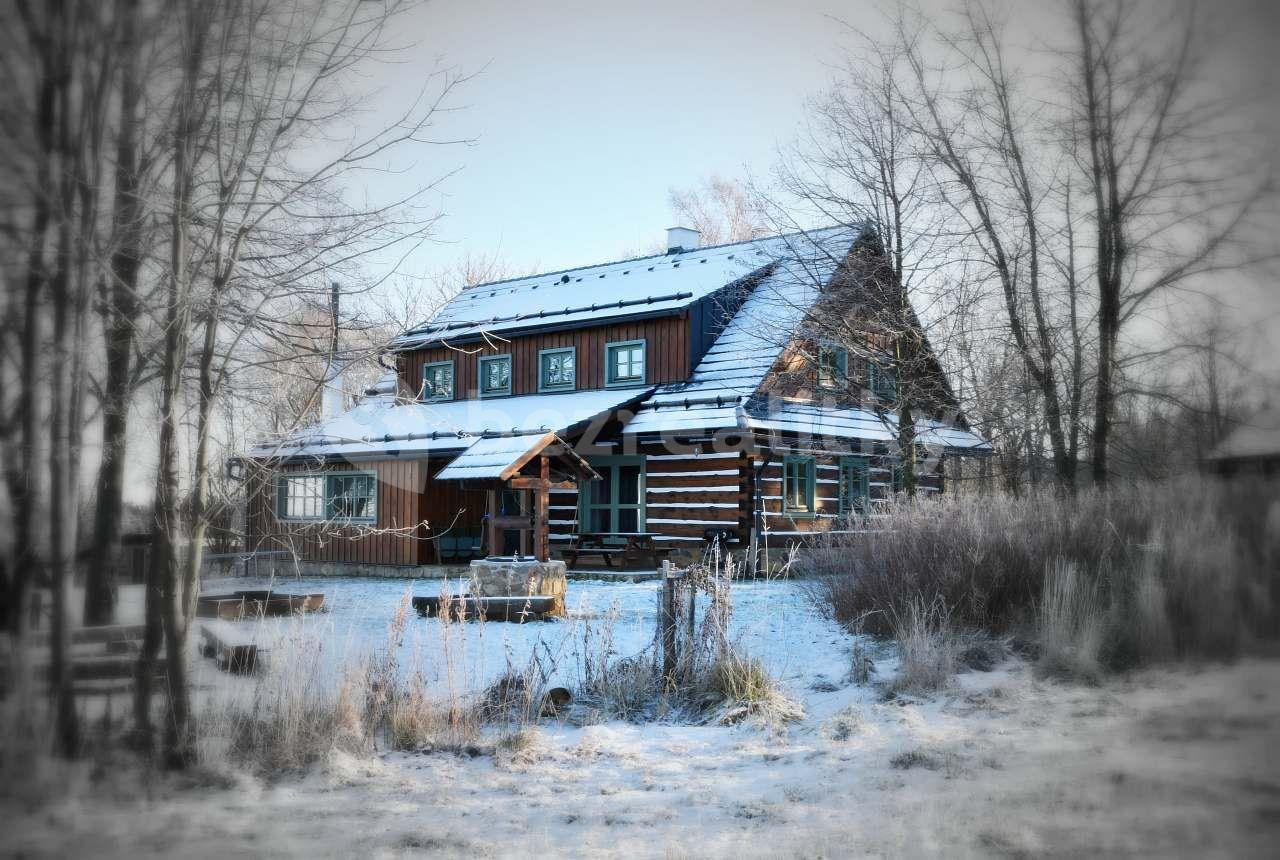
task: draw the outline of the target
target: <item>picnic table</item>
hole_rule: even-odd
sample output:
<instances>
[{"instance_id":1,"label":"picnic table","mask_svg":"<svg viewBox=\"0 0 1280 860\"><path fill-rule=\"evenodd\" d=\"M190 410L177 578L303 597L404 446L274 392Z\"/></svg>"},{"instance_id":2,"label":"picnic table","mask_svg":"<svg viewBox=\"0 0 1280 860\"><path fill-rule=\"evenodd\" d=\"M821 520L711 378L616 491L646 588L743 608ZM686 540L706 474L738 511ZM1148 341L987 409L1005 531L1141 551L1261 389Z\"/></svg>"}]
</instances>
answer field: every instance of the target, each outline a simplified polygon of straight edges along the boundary
<instances>
[{"instance_id":1,"label":"picnic table","mask_svg":"<svg viewBox=\"0 0 1280 860\"><path fill-rule=\"evenodd\" d=\"M657 534L644 532L596 532L579 534L562 553L565 563L571 568L577 565L579 558L585 556L599 556L606 567L613 567L613 559L618 558L621 567L627 566L656 568L671 551L671 548L656 546Z\"/></svg>"}]
</instances>

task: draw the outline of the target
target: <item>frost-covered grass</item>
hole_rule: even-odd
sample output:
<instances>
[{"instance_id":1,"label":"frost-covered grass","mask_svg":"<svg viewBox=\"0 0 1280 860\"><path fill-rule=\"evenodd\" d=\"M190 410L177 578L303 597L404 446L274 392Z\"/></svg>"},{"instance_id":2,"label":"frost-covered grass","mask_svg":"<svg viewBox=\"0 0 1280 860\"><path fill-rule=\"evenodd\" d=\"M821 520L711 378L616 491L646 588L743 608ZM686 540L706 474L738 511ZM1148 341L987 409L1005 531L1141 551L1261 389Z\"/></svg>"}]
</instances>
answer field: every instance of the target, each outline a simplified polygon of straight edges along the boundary
<instances>
[{"instance_id":1,"label":"frost-covered grass","mask_svg":"<svg viewBox=\"0 0 1280 860\"><path fill-rule=\"evenodd\" d=\"M1106 494L1086 490L1073 500L1047 491L1023 496L956 494L898 505L876 522L872 534L836 536L809 556L808 570L822 576L813 590L820 604L845 626L901 639L904 627L913 628L904 643L910 651L943 650L945 637L967 629L1014 636L1040 655L1044 671L1084 678L1173 658L1234 659L1251 639L1275 636L1280 620L1280 484L1186 480L1116 485ZM932 646L914 621L917 606L941 607L948 619L948 631L934 630Z\"/></svg>"},{"instance_id":2,"label":"frost-covered grass","mask_svg":"<svg viewBox=\"0 0 1280 860\"><path fill-rule=\"evenodd\" d=\"M801 710L789 688L814 666L814 645L824 640L828 647L818 663L836 665L846 660L840 632L808 603L794 582L740 582L727 587L722 612L710 612L708 594L698 595L699 641L687 644L676 678L663 678L656 641L658 584L570 583L567 618L523 625L419 618L410 608L410 596L454 590L453 583L346 579L312 579L263 583L284 590L326 592L329 613L243 623L265 648L262 670L248 677L230 677L203 661L196 665L202 713L199 725L205 761L246 763L262 773L301 769L335 751L360 756L385 749L493 751L499 738L549 720L572 723L750 721L777 727L795 719ZM239 581L206 585L207 589L248 586ZM551 700L568 692L569 704Z\"/></svg>"}]
</instances>

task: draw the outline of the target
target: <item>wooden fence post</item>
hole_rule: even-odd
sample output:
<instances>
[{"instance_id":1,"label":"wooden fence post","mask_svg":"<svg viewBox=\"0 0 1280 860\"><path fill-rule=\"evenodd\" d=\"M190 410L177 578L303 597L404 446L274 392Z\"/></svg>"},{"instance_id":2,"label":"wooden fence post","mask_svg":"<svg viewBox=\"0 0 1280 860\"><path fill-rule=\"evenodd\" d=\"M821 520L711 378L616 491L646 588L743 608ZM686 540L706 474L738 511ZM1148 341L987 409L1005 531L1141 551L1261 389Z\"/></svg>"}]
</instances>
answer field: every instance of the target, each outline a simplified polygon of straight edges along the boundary
<instances>
[{"instance_id":1,"label":"wooden fence post","mask_svg":"<svg viewBox=\"0 0 1280 860\"><path fill-rule=\"evenodd\" d=\"M660 625L663 656L663 671L664 681L669 684L673 680L676 663L675 581L670 560L663 560L662 571L662 601L659 621Z\"/></svg>"}]
</instances>

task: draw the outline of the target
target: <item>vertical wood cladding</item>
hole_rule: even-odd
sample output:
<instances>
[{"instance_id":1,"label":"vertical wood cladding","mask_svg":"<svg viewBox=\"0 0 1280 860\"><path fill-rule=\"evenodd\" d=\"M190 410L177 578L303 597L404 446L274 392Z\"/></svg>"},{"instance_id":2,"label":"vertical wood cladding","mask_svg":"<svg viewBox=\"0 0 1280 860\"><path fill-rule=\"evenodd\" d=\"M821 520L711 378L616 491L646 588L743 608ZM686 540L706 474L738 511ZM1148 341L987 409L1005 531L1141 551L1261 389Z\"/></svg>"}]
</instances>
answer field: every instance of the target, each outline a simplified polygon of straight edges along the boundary
<instances>
[{"instance_id":1,"label":"vertical wood cladding","mask_svg":"<svg viewBox=\"0 0 1280 860\"><path fill-rule=\"evenodd\" d=\"M451 347L439 346L403 353L398 359L401 377L412 392L421 391L423 365L439 361L454 361L456 399L476 398L480 357L508 354L512 356L512 395L538 394L539 352L548 349L576 347L576 391L605 388L605 347L607 343L643 339L646 343L646 384L652 385L686 380L691 374L689 324L686 316L682 315L567 331L533 334Z\"/></svg>"},{"instance_id":2,"label":"vertical wood cladding","mask_svg":"<svg viewBox=\"0 0 1280 860\"><path fill-rule=\"evenodd\" d=\"M427 533L422 525L421 502L426 475L424 460L385 460L371 462L332 464L322 467L303 464L282 466L280 474L339 474L345 472L374 472L377 476L377 522L372 524L344 525L338 523L282 521L276 517L275 477L267 472L256 476L251 491L248 517L250 550L292 550L300 560L310 561L397 565L418 565Z\"/></svg>"}]
</instances>

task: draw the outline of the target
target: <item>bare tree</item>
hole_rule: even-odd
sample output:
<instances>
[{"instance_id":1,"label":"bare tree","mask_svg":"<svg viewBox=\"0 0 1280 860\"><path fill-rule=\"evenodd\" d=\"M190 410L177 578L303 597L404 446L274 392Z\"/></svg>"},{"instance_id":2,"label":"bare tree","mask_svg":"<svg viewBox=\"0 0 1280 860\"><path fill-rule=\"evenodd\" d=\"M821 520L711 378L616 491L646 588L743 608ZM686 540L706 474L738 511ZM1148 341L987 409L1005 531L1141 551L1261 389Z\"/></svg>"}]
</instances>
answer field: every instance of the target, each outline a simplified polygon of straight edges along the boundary
<instances>
[{"instance_id":1,"label":"bare tree","mask_svg":"<svg viewBox=\"0 0 1280 860\"><path fill-rule=\"evenodd\" d=\"M351 105L341 88L345 73L385 47L390 25L405 4L318 3L313 0L243 0L226 4L179 3L175 12L182 48L172 155L172 189L168 214L170 255L161 380L162 418L156 500L154 586L147 591L164 630L168 685L167 759L176 766L189 762L193 752L191 715L186 680L187 631L195 609L202 549L212 509L208 497L218 403L241 371L255 366L255 355L244 347L295 297L328 295L327 274L352 270L359 257L422 241L435 221L417 203L429 189L419 187L392 201L355 207L343 203L343 182L406 145L440 143L426 134L438 108L459 80L451 74L430 81L419 100L395 121L318 156L302 149ZM185 503L180 505L177 430L188 364L193 381L193 430ZM141 680L156 653L153 641L142 658Z\"/></svg>"},{"instance_id":2,"label":"bare tree","mask_svg":"<svg viewBox=\"0 0 1280 860\"><path fill-rule=\"evenodd\" d=\"M757 199L743 182L712 175L698 186L686 189L670 189L669 200L672 212L681 223L699 231L703 244L708 245L746 241L764 236L769 230L769 222Z\"/></svg>"},{"instance_id":3,"label":"bare tree","mask_svg":"<svg viewBox=\"0 0 1280 860\"><path fill-rule=\"evenodd\" d=\"M1148 5L1094 0L1075 0L1072 8L1076 41L1068 53L1071 70L1070 105L1078 126L1075 153L1092 200L1091 218L1096 231L1094 281L1097 293L1098 360L1092 445L1092 475L1099 485L1107 482L1123 333L1162 293L1190 288L1197 277L1277 257L1272 236L1255 243L1250 235L1273 198L1272 167L1265 156L1249 149L1250 136L1234 121L1240 103L1202 90L1203 49L1197 8L1186 5L1170 17L1146 14ZM1164 31L1152 31L1152 21L1171 20ZM1225 151L1223 141L1243 141L1234 152Z\"/></svg>"}]
</instances>

